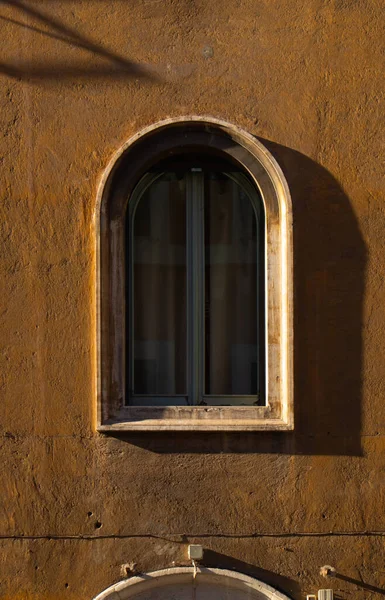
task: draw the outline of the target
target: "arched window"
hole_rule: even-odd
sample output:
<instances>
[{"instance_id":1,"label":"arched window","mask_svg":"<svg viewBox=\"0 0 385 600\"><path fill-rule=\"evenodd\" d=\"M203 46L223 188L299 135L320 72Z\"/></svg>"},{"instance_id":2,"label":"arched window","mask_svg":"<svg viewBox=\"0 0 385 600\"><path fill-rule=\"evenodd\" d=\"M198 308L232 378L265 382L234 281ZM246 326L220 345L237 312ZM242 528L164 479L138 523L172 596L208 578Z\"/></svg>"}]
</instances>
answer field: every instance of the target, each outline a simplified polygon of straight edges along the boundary
<instances>
[{"instance_id":1,"label":"arched window","mask_svg":"<svg viewBox=\"0 0 385 600\"><path fill-rule=\"evenodd\" d=\"M177 120L160 123L130 141L108 171L101 186L101 213L99 247L99 425L100 430L121 429L226 429L291 428L291 244L290 199L282 174L273 159L258 142L238 129L218 121L195 118L188 121Z\"/></svg>"}]
</instances>

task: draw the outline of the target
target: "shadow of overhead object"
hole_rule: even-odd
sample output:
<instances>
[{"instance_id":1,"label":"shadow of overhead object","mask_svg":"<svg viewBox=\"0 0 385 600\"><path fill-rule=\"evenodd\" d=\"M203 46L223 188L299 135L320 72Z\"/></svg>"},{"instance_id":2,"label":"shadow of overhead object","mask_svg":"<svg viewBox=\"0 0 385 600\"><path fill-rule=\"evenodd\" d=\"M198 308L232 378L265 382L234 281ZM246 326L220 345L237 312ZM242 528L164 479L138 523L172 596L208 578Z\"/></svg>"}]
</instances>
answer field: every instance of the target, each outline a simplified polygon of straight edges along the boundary
<instances>
[{"instance_id":1,"label":"shadow of overhead object","mask_svg":"<svg viewBox=\"0 0 385 600\"><path fill-rule=\"evenodd\" d=\"M71 47L75 47L89 52L96 56L108 61L111 65L89 66L84 63L77 63L69 65L68 63L55 63L30 61L14 63L0 63L0 72L10 77L26 80L52 80L76 78L103 78L107 79L144 78L151 82L161 81L156 73L151 70L131 61L84 36L55 18L47 15L36 8L16 0L0 0L0 5L12 6L30 19L31 17L50 29L46 30L30 23L25 23L19 20L1 15L1 20L17 27L23 28L36 34L56 40Z\"/></svg>"},{"instance_id":2,"label":"shadow of overhead object","mask_svg":"<svg viewBox=\"0 0 385 600\"><path fill-rule=\"evenodd\" d=\"M143 78L150 82L159 82L160 78L155 74L138 65L132 64L126 66L108 65L90 67L85 64L76 64L70 65L57 63L53 64L41 63L32 63L6 64L0 62L0 73L12 78L30 81L49 80L56 81L76 79L90 79L123 80L129 78L136 79Z\"/></svg>"},{"instance_id":3,"label":"shadow of overhead object","mask_svg":"<svg viewBox=\"0 0 385 600\"><path fill-rule=\"evenodd\" d=\"M100 44L97 44L87 37L68 26L64 24L54 17L47 15L36 8L26 4L18 0L0 0L0 4L11 6L21 11L21 13L35 19L48 26L58 33L54 33L42 30L28 23L25 23L6 17L1 18L19 26L65 42L93 52L110 59L120 62L126 62L126 59L117 54L110 51Z\"/></svg>"},{"instance_id":4,"label":"shadow of overhead object","mask_svg":"<svg viewBox=\"0 0 385 600\"><path fill-rule=\"evenodd\" d=\"M341 574L337 572L333 575L333 579L337 579L345 582L353 584L358 587L377 594L385 596L385 589L374 586L366 583L360 580L355 579Z\"/></svg>"},{"instance_id":5,"label":"shadow of overhead object","mask_svg":"<svg viewBox=\"0 0 385 600\"><path fill-rule=\"evenodd\" d=\"M109 435L156 453L195 453L199 454L244 453L295 455L328 455L361 456L362 333L363 325L362 315L364 294L366 261L366 248L349 199L335 178L319 164L297 151L266 140L260 139L283 170L292 196L294 249L294 394L295 426L292 432L275 431L239 432L123 432Z\"/></svg>"},{"instance_id":6,"label":"shadow of overhead object","mask_svg":"<svg viewBox=\"0 0 385 600\"><path fill-rule=\"evenodd\" d=\"M204 549L204 566L206 567L226 569L239 572L259 580L271 586L281 592L288 595L295 600L302 598L300 587L297 582L287 577L279 575L275 573L237 559L206 548Z\"/></svg>"},{"instance_id":7,"label":"shadow of overhead object","mask_svg":"<svg viewBox=\"0 0 385 600\"><path fill-rule=\"evenodd\" d=\"M114 61L124 64L129 64L129 61L122 57L106 49L102 46L97 45L90 40L81 36L73 30L63 26L58 27L58 22L56 21L52 23L51 20L44 19L44 22L54 26L55 29L59 29L62 33L54 33L26 23L7 17L0 15L0 19L5 22L22 28L49 38L63 42L68 45L77 47L94 52Z\"/></svg>"}]
</instances>

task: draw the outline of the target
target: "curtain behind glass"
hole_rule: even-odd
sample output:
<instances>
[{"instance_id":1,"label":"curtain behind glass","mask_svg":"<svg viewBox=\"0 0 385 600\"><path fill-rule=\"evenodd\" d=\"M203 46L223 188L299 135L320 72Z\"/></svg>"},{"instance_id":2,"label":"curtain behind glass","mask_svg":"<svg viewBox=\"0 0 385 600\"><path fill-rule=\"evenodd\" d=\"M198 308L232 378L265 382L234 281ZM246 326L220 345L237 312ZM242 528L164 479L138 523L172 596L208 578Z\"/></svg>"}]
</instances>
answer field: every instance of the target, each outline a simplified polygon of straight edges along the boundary
<instances>
[{"instance_id":1,"label":"curtain behind glass","mask_svg":"<svg viewBox=\"0 0 385 600\"><path fill-rule=\"evenodd\" d=\"M166 173L150 185L139 201L134 217L133 233L134 237L133 262L134 330L134 394L164 395L187 394L186 372L186 344L187 338L186 315L186 201L185 178L178 178L175 173Z\"/></svg>"},{"instance_id":2,"label":"curtain behind glass","mask_svg":"<svg viewBox=\"0 0 385 600\"><path fill-rule=\"evenodd\" d=\"M205 394L220 395L254 395L258 393L258 340L257 317L257 284L258 280L257 263L257 228L255 212L249 198L239 184L223 173L208 173L206 178L204 206L205 248Z\"/></svg>"}]
</instances>

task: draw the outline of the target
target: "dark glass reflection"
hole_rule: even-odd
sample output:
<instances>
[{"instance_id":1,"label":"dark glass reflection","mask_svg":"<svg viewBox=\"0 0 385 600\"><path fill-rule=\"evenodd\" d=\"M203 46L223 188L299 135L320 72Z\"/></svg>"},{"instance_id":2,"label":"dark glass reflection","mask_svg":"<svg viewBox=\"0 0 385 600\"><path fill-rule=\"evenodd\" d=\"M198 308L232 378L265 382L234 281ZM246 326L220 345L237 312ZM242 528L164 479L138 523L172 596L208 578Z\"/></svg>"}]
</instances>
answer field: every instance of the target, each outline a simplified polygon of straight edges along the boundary
<instances>
[{"instance_id":1,"label":"dark glass reflection","mask_svg":"<svg viewBox=\"0 0 385 600\"><path fill-rule=\"evenodd\" d=\"M134 244L133 253L134 341L134 394L163 395L186 394L186 249L186 228L185 179L169 172L158 178L146 191L139 202L135 213L133 230Z\"/></svg>"},{"instance_id":2,"label":"dark glass reflection","mask_svg":"<svg viewBox=\"0 0 385 600\"><path fill-rule=\"evenodd\" d=\"M222 173L208 173L205 178L204 218L205 244L205 394L220 395L254 395L258 393L258 362L257 287L258 278L257 267L257 226L255 213L250 200L241 186L229 176Z\"/></svg>"}]
</instances>

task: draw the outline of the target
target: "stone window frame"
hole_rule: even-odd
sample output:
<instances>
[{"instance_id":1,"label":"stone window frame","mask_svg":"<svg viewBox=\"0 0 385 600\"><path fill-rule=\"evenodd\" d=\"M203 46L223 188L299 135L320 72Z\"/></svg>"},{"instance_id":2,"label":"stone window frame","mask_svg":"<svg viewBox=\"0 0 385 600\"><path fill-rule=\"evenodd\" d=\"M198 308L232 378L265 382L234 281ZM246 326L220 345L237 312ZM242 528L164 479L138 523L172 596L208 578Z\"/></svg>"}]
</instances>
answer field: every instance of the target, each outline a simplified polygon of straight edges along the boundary
<instances>
[{"instance_id":1,"label":"stone window frame","mask_svg":"<svg viewBox=\"0 0 385 600\"><path fill-rule=\"evenodd\" d=\"M97 297L97 430L104 432L135 430L201 430L205 431L270 430L290 430L294 428L293 415L292 251L292 217L290 193L282 171L270 153L256 138L232 124L212 117L191 116L163 120L142 130L126 142L113 157L103 175L98 189L96 213ZM168 156L191 147L213 153L236 162L246 171L261 194L265 209L266 220L265 269L265 322L266 346L265 350L266 406L208 406L132 407L125 405L125 347L125 214L130 195L141 177L157 162Z\"/></svg>"}]
</instances>

